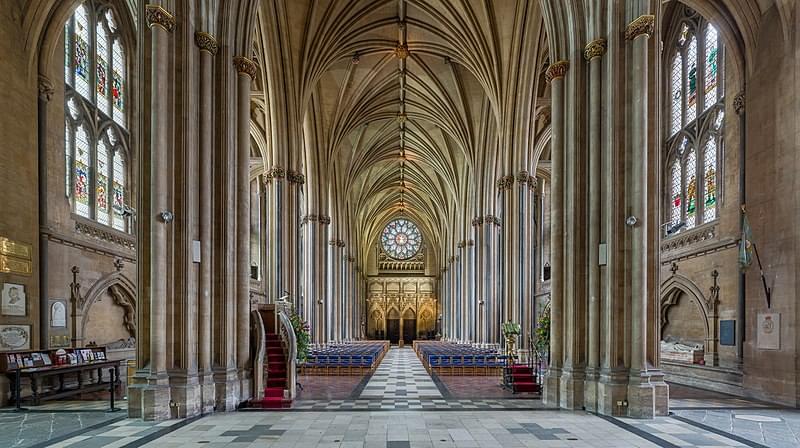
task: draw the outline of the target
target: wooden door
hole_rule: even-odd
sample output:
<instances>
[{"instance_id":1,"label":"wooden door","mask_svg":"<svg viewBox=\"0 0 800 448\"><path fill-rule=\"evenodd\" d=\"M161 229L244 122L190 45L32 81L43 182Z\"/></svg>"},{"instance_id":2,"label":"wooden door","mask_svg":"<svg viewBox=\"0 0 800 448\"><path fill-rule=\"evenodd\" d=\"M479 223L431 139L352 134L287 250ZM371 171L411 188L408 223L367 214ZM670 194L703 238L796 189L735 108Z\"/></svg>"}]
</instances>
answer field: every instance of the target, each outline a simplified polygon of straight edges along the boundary
<instances>
[{"instance_id":1,"label":"wooden door","mask_svg":"<svg viewBox=\"0 0 800 448\"><path fill-rule=\"evenodd\" d=\"M391 344L396 344L399 342L400 334L400 319L387 319L387 336Z\"/></svg>"},{"instance_id":2,"label":"wooden door","mask_svg":"<svg viewBox=\"0 0 800 448\"><path fill-rule=\"evenodd\" d=\"M403 319L403 339L405 344L411 344L415 338L416 334L416 319Z\"/></svg>"}]
</instances>

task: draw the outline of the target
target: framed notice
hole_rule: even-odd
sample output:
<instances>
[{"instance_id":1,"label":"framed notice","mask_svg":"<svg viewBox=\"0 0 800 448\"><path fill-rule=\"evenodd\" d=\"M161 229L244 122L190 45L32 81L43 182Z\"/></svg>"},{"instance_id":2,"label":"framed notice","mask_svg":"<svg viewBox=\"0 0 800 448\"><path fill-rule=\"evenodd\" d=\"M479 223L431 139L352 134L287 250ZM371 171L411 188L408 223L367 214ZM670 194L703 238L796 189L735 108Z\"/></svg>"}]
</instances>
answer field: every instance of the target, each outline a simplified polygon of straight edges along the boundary
<instances>
[{"instance_id":1,"label":"framed notice","mask_svg":"<svg viewBox=\"0 0 800 448\"><path fill-rule=\"evenodd\" d=\"M0 351L5 351L26 350L30 349L30 325L0 325Z\"/></svg>"},{"instance_id":2,"label":"framed notice","mask_svg":"<svg viewBox=\"0 0 800 448\"><path fill-rule=\"evenodd\" d=\"M758 349L769 350L780 350L780 313L759 313L757 319L757 345Z\"/></svg>"},{"instance_id":3,"label":"framed notice","mask_svg":"<svg viewBox=\"0 0 800 448\"><path fill-rule=\"evenodd\" d=\"M11 316L26 316L26 299L25 286L20 284L8 283L3 283L2 291L0 293L0 311L2 315Z\"/></svg>"}]
</instances>

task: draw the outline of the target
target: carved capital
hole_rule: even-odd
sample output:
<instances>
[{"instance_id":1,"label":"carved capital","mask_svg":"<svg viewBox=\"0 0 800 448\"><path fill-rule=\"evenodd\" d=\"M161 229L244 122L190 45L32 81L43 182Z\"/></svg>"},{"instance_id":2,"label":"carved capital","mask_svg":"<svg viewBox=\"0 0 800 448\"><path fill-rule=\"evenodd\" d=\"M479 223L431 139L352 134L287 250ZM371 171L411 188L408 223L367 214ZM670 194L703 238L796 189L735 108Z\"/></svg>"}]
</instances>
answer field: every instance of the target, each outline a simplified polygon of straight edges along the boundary
<instances>
[{"instance_id":1,"label":"carved capital","mask_svg":"<svg viewBox=\"0 0 800 448\"><path fill-rule=\"evenodd\" d=\"M255 62L248 58L243 56L238 56L233 58L233 64L239 74L246 74L253 80L256 78L257 66Z\"/></svg>"},{"instance_id":2,"label":"carved capital","mask_svg":"<svg viewBox=\"0 0 800 448\"><path fill-rule=\"evenodd\" d=\"M493 224L499 226L500 224L500 219L497 217L493 215L486 215L483 221L487 224Z\"/></svg>"},{"instance_id":3,"label":"carved capital","mask_svg":"<svg viewBox=\"0 0 800 448\"><path fill-rule=\"evenodd\" d=\"M457 244L457 247L462 249L466 246L466 242L464 239Z\"/></svg>"},{"instance_id":4,"label":"carved capital","mask_svg":"<svg viewBox=\"0 0 800 448\"><path fill-rule=\"evenodd\" d=\"M533 176L529 176L527 180L527 182L528 188L532 190L537 188L538 182L536 178L536 177Z\"/></svg>"},{"instance_id":5,"label":"carved capital","mask_svg":"<svg viewBox=\"0 0 800 448\"><path fill-rule=\"evenodd\" d=\"M546 81L549 83L554 80L563 78L566 74L570 66L569 62L565 60L561 60L550 65L546 72Z\"/></svg>"},{"instance_id":6,"label":"carved capital","mask_svg":"<svg viewBox=\"0 0 800 448\"><path fill-rule=\"evenodd\" d=\"M527 185L528 182L530 177L527 171L523 170L519 172L518 172L516 176L516 180L519 186L522 186Z\"/></svg>"},{"instance_id":7,"label":"carved capital","mask_svg":"<svg viewBox=\"0 0 800 448\"><path fill-rule=\"evenodd\" d=\"M154 25L159 26L168 32L171 32L175 26L176 22L174 16L161 6L149 4L144 7L146 8L145 12L146 20L148 27L152 28Z\"/></svg>"},{"instance_id":8,"label":"carved capital","mask_svg":"<svg viewBox=\"0 0 800 448\"><path fill-rule=\"evenodd\" d=\"M206 51L212 55L216 54L218 50L218 43L216 39L212 34L205 32L195 32L195 42L201 51Z\"/></svg>"},{"instance_id":9,"label":"carved capital","mask_svg":"<svg viewBox=\"0 0 800 448\"><path fill-rule=\"evenodd\" d=\"M745 95L744 90L735 96L733 102L734 109L736 114L740 114L744 112L746 104L745 99Z\"/></svg>"},{"instance_id":10,"label":"carved capital","mask_svg":"<svg viewBox=\"0 0 800 448\"><path fill-rule=\"evenodd\" d=\"M513 186L514 180L514 176L509 175L501 178L496 182L496 185L499 191L504 191L509 189Z\"/></svg>"},{"instance_id":11,"label":"carved capital","mask_svg":"<svg viewBox=\"0 0 800 448\"><path fill-rule=\"evenodd\" d=\"M592 41L587 44L584 51L584 56L587 61L591 61L593 59L597 57L601 57L605 54L607 47L607 42L605 38L600 38Z\"/></svg>"},{"instance_id":12,"label":"carved capital","mask_svg":"<svg viewBox=\"0 0 800 448\"><path fill-rule=\"evenodd\" d=\"M320 223L324 225L329 225L331 222L331 217L326 215L320 215L319 220Z\"/></svg>"},{"instance_id":13,"label":"carved capital","mask_svg":"<svg viewBox=\"0 0 800 448\"><path fill-rule=\"evenodd\" d=\"M344 241L342 240L337 240L336 242L336 246L340 248L344 248L346 245Z\"/></svg>"},{"instance_id":14,"label":"carved capital","mask_svg":"<svg viewBox=\"0 0 800 448\"><path fill-rule=\"evenodd\" d=\"M299 185L303 185L305 182L305 177L302 173L291 170L290 169L287 173L287 179L290 183L294 183Z\"/></svg>"},{"instance_id":15,"label":"carved capital","mask_svg":"<svg viewBox=\"0 0 800 448\"><path fill-rule=\"evenodd\" d=\"M649 38L654 33L655 15L642 15L637 18L628 24L625 31L625 40L633 40L638 37L643 35Z\"/></svg>"},{"instance_id":16,"label":"carved capital","mask_svg":"<svg viewBox=\"0 0 800 448\"><path fill-rule=\"evenodd\" d=\"M472 226L476 226L475 227L479 226L483 224L483 217L481 216L477 216L479 217L474 217L472 220Z\"/></svg>"},{"instance_id":17,"label":"carved capital","mask_svg":"<svg viewBox=\"0 0 800 448\"><path fill-rule=\"evenodd\" d=\"M283 167L274 166L267 171L265 177L266 183L270 183L273 179L278 180L283 180L286 175L286 171Z\"/></svg>"}]
</instances>

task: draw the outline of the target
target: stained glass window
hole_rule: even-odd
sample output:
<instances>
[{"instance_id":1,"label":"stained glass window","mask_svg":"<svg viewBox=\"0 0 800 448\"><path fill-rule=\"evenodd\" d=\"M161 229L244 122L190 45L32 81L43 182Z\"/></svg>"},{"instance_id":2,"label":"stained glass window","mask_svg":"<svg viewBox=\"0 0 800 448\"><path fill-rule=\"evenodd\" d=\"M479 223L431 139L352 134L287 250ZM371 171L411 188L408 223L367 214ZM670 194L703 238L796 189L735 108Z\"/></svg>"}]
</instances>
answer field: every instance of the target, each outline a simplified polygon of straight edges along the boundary
<instances>
[{"instance_id":1,"label":"stained glass window","mask_svg":"<svg viewBox=\"0 0 800 448\"><path fill-rule=\"evenodd\" d=\"M75 213L85 217L90 217L89 196L89 180L91 176L91 161L90 146L84 126L80 125L75 132L75 143L76 159L74 169L75 186L74 191Z\"/></svg>"},{"instance_id":2,"label":"stained glass window","mask_svg":"<svg viewBox=\"0 0 800 448\"><path fill-rule=\"evenodd\" d=\"M705 58L706 62L705 69L705 102L704 109L707 109L717 103L718 66L718 38L716 29L709 23L706 28L705 41Z\"/></svg>"},{"instance_id":3,"label":"stained glass window","mask_svg":"<svg viewBox=\"0 0 800 448\"><path fill-rule=\"evenodd\" d=\"M75 51L73 56L74 60L75 88L81 95L88 99L91 95L91 90L89 86L90 70L90 61L89 22L88 14L84 5L80 5L76 10L74 16L74 31L73 31Z\"/></svg>"},{"instance_id":4,"label":"stained glass window","mask_svg":"<svg viewBox=\"0 0 800 448\"><path fill-rule=\"evenodd\" d=\"M719 164L723 147L721 135L724 124L724 105L723 46L717 29L694 10L679 4L680 9L676 13L680 19L672 30L666 34L672 39L665 44L664 61L669 70L665 77L665 103L667 111L664 124L668 137L665 142L665 180L664 187L666 231L668 235L683 229L689 229L717 219L720 199Z\"/></svg>"},{"instance_id":5,"label":"stained glass window","mask_svg":"<svg viewBox=\"0 0 800 448\"><path fill-rule=\"evenodd\" d=\"M683 60L682 55L678 54L673 58L671 76L671 93L672 97L671 102L671 124L670 135L674 135L681 129L682 125L682 69Z\"/></svg>"},{"instance_id":6,"label":"stained glass window","mask_svg":"<svg viewBox=\"0 0 800 448\"><path fill-rule=\"evenodd\" d=\"M686 204L686 227L690 228L694 227L696 223L697 201L697 187L696 164L696 154L693 148L689 153L686 161L685 170L685 177L687 180L685 192Z\"/></svg>"},{"instance_id":7,"label":"stained glass window","mask_svg":"<svg viewBox=\"0 0 800 448\"><path fill-rule=\"evenodd\" d=\"M693 35L690 40L689 47L687 54L687 65L686 88L687 92L686 99L687 104L686 109L686 123L690 122L695 119L696 115L697 91L697 43L696 39Z\"/></svg>"},{"instance_id":8,"label":"stained glass window","mask_svg":"<svg viewBox=\"0 0 800 448\"><path fill-rule=\"evenodd\" d=\"M110 168L108 150L104 141L100 139L97 144L97 151L96 155L97 159L96 191L95 195L96 205L96 218L98 222L108 225L109 221L108 187L109 175L108 171Z\"/></svg>"},{"instance_id":9,"label":"stained glass window","mask_svg":"<svg viewBox=\"0 0 800 448\"><path fill-rule=\"evenodd\" d=\"M128 164L124 157L130 139L125 129L126 117L124 94L126 66L125 50L110 0L85 0L65 23L64 51L65 59L65 161L66 165L65 188L75 214L122 231L129 231L125 210L127 170Z\"/></svg>"},{"instance_id":10,"label":"stained glass window","mask_svg":"<svg viewBox=\"0 0 800 448\"><path fill-rule=\"evenodd\" d=\"M681 184L682 179L681 174L681 168L678 160L675 160L672 165L670 182L671 184L671 199L670 222L670 227L677 226L681 220L681 209L682 205Z\"/></svg>"},{"instance_id":11,"label":"stained glass window","mask_svg":"<svg viewBox=\"0 0 800 448\"><path fill-rule=\"evenodd\" d=\"M406 260L412 257L418 253L422 243L422 236L417 226L412 222L406 219L401 218L390 222L384 229L381 238L381 243L384 251L391 257L398 260Z\"/></svg>"},{"instance_id":12,"label":"stained glass window","mask_svg":"<svg viewBox=\"0 0 800 448\"><path fill-rule=\"evenodd\" d=\"M95 81L97 93L97 103L100 110L108 111L109 90L108 85L108 45L107 32L102 24L97 26L96 39L96 49L97 53Z\"/></svg>"},{"instance_id":13,"label":"stained glass window","mask_svg":"<svg viewBox=\"0 0 800 448\"><path fill-rule=\"evenodd\" d=\"M113 58L114 66L111 89L113 105L113 119L122 126L125 126L125 103L124 96L125 76L124 57L122 48L119 39L115 39L113 46Z\"/></svg>"},{"instance_id":14,"label":"stained glass window","mask_svg":"<svg viewBox=\"0 0 800 448\"><path fill-rule=\"evenodd\" d=\"M706 143L704 153L704 214L703 221L707 222L716 218L716 188L717 146L714 136L709 136Z\"/></svg>"}]
</instances>

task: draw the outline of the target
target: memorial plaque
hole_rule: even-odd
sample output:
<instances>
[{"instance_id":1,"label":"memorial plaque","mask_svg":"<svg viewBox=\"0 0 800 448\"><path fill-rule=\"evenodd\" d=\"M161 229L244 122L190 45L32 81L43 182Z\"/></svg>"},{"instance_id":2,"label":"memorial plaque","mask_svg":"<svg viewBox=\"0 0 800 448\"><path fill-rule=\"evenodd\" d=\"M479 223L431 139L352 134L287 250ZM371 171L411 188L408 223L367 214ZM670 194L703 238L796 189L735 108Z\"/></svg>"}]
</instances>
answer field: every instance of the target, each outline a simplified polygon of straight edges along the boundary
<instances>
[{"instance_id":1,"label":"memorial plaque","mask_svg":"<svg viewBox=\"0 0 800 448\"><path fill-rule=\"evenodd\" d=\"M720 320L720 345L727 346L732 346L736 345L736 320Z\"/></svg>"},{"instance_id":2,"label":"memorial plaque","mask_svg":"<svg viewBox=\"0 0 800 448\"><path fill-rule=\"evenodd\" d=\"M66 302L61 300L51 301L50 317L51 323L51 327L57 328L61 328L66 327Z\"/></svg>"},{"instance_id":3,"label":"memorial plaque","mask_svg":"<svg viewBox=\"0 0 800 448\"><path fill-rule=\"evenodd\" d=\"M758 349L769 350L780 350L780 313L759 313L757 321L757 331L758 335L757 342Z\"/></svg>"}]
</instances>

